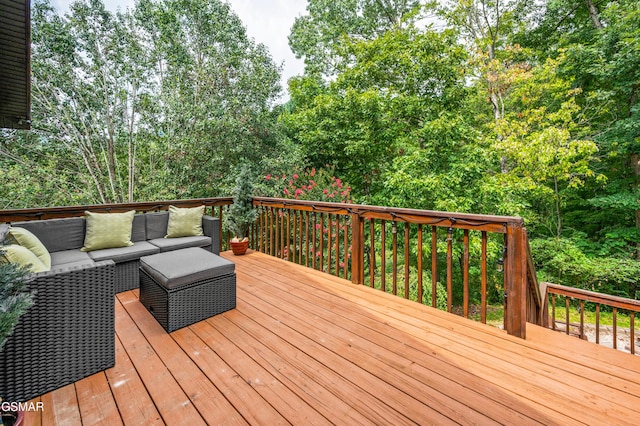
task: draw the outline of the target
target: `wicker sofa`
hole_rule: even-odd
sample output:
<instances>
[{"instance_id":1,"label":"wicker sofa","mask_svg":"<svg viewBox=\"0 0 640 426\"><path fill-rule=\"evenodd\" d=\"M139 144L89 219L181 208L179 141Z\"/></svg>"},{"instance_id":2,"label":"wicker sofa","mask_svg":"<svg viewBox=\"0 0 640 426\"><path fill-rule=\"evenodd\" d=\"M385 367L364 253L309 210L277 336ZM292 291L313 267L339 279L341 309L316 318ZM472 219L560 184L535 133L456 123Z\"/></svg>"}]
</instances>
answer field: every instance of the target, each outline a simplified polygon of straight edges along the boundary
<instances>
[{"instance_id":1,"label":"wicker sofa","mask_svg":"<svg viewBox=\"0 0 640 426\"><path fill-rule=\"evenodd\" d=\"M139 259L143 256L190 247L202 247L216 254L220 253L220 219L204 215L202 221L204 236L165 238L169 215L167 211L138 214L133 219L131 240L134 244L129 247L102 249L89 252L80 251L85 239L85 219L81 217L28 221L12 223L12 226L24 228L36 235L51 254L52 267L65 267L88 264L108 260L115 262L115 293L121 292L139 287Z\"/></svg>"},{"instance_id":2,"label":"wicker sofa","mask_svg":"<svg viewBox=\"0 0 640 426\"><path fill-rule=\"evenodd\" d=\"M23 402L52 390L113 366L115 361L114 340L114 287L115 265L113 261L101 261L90 264L55 267L50 271L33 274L28 287L35 292L35 303L22 317L0 353L0 394L5 401Z\"/></svg>"},{"instance_id":3,"label":"wicker sofa","mask_svg":"<svg viewBox=\"0 0 640 426\"><path fill-rule=\"evenodd\" d=\"M35 291L35 303L22 317L0 353L0 396L6 401L25 401L113 366L115 362L114 293L139 287L139 261L142 256L190 247L201 247L219 254L220 220L206 215L202 221L204 236L196 237L164 238L168 221L168 212L151 212L135 215L132 227L132 246L128 247L82 252L85 229L84 218L49 219L13 223L12 226L25 228L37 236L51 254L52 270L45 272L35 273L30 276L29 288Z\"/></svg>"}]
</instances>

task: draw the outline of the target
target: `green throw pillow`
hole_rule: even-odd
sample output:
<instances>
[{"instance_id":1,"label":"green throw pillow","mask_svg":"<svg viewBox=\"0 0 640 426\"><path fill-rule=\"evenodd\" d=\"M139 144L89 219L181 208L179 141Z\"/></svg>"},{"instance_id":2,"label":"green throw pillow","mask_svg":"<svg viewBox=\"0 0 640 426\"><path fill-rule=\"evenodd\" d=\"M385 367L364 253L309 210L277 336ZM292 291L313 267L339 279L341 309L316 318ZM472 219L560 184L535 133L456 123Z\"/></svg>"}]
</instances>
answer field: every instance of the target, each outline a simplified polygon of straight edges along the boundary
<instances>
[{"instance_id":1,"label":"green throw pillow","mask_svg":"<svg viewBox=\"0 0 640 426\"><path fill-rule=\"evenodd\" d=\"M135 213L135 209L124 213L94 213L86 211L86 231L84 245L81 249L83 251L90 251L109 248L115 248L132 246L134 242L131 242L132 224Z\"/></svg>"},{"instance_id":2,"label":"green throw pillow","mask_svg":"<svg viewBox=\"0 0 640 426\"><path fill-rule=\"evenodd\" d=\"M51 257L47 249L35 235L26 229L18 227L11 227L6 234L5 241L8 244L16 244L26 248L33 252L44 265L46 268L51 269Z\"/></svg>"},{"instance_id":3,"label":"green throw pillow","mask_svg":"<svg viewBox=\"0 0 640 426\"><path fill-rule=\"evenodd\" d=\"M194 207L196 208L178 208L174 206L169 206L169 215L166 238L170 238L190 236L199 236L203 235L202 222L205 206Z\"/></svg>"},{"instance_id":4,"label":"green throw pillow","mask_svg":"<svg viewBox=\"0 0 640 426\"><path fill-rule=\"evenodd\" d=\"M20 265L32 272L40 272L49 271L50 269L43 264L34 253L27 248L16 244L9 245L0 247L0 251L2 251L2 261Z\"/></svg>"}]
</instances>

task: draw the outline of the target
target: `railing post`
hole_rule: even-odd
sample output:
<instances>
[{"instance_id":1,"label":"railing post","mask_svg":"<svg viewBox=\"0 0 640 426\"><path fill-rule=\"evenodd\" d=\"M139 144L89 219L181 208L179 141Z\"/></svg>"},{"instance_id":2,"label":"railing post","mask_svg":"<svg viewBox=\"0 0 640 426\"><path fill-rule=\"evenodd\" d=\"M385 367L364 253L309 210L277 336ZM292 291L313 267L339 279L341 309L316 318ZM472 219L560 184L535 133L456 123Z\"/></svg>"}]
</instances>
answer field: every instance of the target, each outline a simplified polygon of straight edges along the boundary
<instances>
[{"instance_id":1,"label":"railing post","mask_svg":"<svg viewBox=\"0 0 640 426\"><path fill-rule=\"evenodd\" d=\"M364 280L364 220L356 211L350 214L351 218L352 236L352 259L351 266L352 282L355 284L363 284Z\"/></svg>"},{"instance_id":2,"label":"railing post","mask_svg":"<svg viewBox=\"0 0 640 426\"><path fill-rule=\"evenodd\" d=\"M504 260L505 310L505 316L504 323L505 329L509 334L526 339L526 322L527 314L526 310L527 300L527 268L526 241L523 224L507 224L506 245L506 255Z\"/></svg>"},{"instance_id":3,"label":"railing post","mask_svg":"<svg viewBox=\"0 0 640 426\"><path fill-rule=\"evenodd\" d=\"M541 299L542 303L541 310L541 320L539 325L546 328L549 328L549 313L548 304L549 306L548 299L548 286L547 288L548 283L544 282L540 282L540 292L542 296Z\"/></svg>"}]
</instances>

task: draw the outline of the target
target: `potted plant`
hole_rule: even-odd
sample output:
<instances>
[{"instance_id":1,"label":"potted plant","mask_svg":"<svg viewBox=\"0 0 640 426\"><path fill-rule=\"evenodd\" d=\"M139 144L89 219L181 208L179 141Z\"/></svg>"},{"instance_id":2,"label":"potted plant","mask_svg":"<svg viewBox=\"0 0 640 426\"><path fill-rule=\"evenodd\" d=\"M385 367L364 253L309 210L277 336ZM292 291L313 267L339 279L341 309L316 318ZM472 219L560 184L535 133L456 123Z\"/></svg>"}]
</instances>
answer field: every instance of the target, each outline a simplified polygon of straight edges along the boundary
<instances>
[{"instance_id":1,"label":"potted plant","mask_svg":"<svg viewBox=\"0 0 640 426\"><path fill-rule=\"evenodd\" d=\"M251 173L249 167L245 164L241 169L239 174L236 179L235 186L232 191L233 200L233 204L229 206L224 222L226 229L234 235L230 242L234 255L241 255L245 253L249 244L249 231L251 226L256 220L258 216L258 212L253 206L252 199L254 188Z\"/></svg>"},{"instance_id":2,"label":"potted plant","mask_svg":"<svg viewBox=\"0 0 640 426\"><path fill-rule=\"evenodd\" d=\"M12 333L21 316L33 305L33 297L32 293L27 292L27 277L29 273L26 269L15 264L9 263L0 263L0 351L1 353L7 339ZM22 423L23 413L20 411L14 411L9 403L9 409L5 410L6 404L2 404L0 410L0 425L16 426Z\"/></svg>"}]
</instances>

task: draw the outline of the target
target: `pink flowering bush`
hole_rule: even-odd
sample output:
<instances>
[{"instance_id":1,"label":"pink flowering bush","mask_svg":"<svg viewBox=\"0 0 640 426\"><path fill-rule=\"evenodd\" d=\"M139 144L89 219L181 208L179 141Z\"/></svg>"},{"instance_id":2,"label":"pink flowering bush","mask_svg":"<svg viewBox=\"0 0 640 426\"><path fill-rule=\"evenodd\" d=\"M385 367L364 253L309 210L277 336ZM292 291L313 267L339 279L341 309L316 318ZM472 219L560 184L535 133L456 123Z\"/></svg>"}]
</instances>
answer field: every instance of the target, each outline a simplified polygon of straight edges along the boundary
<instances>
[{"instance_id":1,"label":"pink flowering bush","mask_svg":"<svg viewBox=\"0 0 640 426\"><path fill-rule=\"evenodd\" d=\"M322 201L345 203L352 203L351 192L351 187L343 182L340 178L334 177L333 168L328 167L323 169L317 169L313 168L282 175L268 174L264 177L266 186L274 189L277 197L303 200Z\"/></svg>"}]
</instances>

